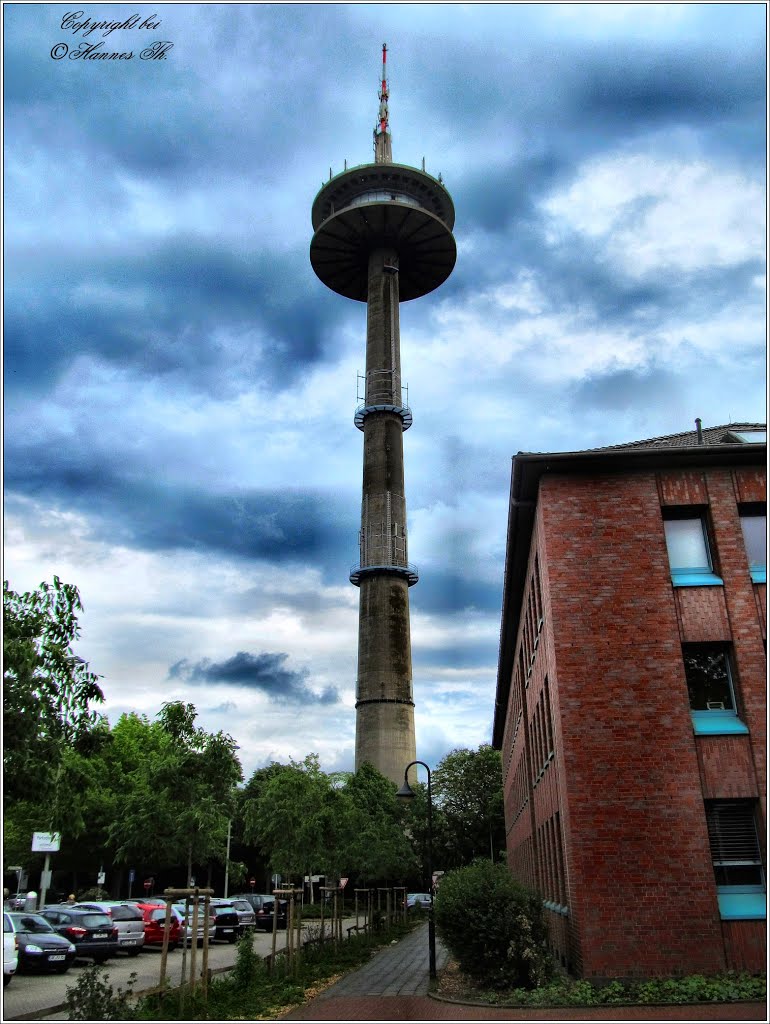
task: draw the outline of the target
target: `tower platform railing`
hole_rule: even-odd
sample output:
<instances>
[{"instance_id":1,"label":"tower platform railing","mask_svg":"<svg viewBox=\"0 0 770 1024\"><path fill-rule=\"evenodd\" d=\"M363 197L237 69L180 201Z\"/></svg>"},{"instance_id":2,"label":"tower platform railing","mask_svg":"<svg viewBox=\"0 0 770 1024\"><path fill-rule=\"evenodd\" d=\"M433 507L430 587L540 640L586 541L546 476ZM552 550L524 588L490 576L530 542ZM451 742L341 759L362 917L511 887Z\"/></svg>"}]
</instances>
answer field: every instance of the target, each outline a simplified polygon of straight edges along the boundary
<instances>
[{"instance_id":1,"label":"tower platform railing","mask_svg":"<svg viewBox=\"0 0 770 1024\"><path fill-rule=\"evenodd\" d=\"M390 574L405 577L410 588L419 581L419 575L417 567L411 563L398 564L394 562L384 563L362 565L358 564L351 567L349 576L350 582L356 586L360 586L362 577L367 575Z\"/></svg>"}]
</instances>

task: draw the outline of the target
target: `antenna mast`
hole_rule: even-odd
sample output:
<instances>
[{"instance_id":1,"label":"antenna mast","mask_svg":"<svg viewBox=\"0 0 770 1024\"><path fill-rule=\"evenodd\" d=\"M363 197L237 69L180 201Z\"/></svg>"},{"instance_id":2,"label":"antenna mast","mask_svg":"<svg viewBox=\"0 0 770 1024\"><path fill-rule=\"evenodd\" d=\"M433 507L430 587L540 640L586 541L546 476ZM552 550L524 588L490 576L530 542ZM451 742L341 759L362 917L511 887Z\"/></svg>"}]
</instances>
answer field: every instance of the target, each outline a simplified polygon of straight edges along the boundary
<instances>
[{"instance_id":1,"label":"antenna mast","mask_svg":"<svg viewBox=\"0 0 770 1024\"><path fill-rule=\"evenodd\" d=\"M382 51L382 71L381 84L378 94L380 102L378 123L374 131L375 163L392 163L391 138L388 121L388 104L389 94L386 69L387 47L383 42Z\"/></svg>"}]
</instances>

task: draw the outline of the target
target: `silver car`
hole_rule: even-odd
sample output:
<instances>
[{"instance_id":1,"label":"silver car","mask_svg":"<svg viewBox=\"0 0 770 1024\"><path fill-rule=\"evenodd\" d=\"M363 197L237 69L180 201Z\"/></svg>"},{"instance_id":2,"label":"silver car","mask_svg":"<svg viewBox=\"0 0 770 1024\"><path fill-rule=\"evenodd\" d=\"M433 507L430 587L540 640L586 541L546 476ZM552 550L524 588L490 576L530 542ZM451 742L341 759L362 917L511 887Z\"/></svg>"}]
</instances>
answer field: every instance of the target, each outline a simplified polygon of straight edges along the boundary
<instances>
[{"instance_id":1,"label":"silver car","mask_svg":"<svg viewBox=\"0 0 770 1024\"><path fill-rule=\"evenodd\" d=\"M245 899L234 898L228 901L233 907L238 915L239 929L239 933L242 934L247 930L256 930L256 915L254 910L250 903Z\"/></svg>"},{"instance_id":2,"label":"silver car","mask_svg":"<svg viewBox=\"0 0 770 1024\"><path fill-rule=\"evenodd\" d=\"M118 937L118 951L127 953L131 957L139 954L144 946L145 938L143 915L135 905L123 903L116 901L89 901L75 904L74 909L98 911L108 915L117 929Z\"/></svg>"}]
</instances>

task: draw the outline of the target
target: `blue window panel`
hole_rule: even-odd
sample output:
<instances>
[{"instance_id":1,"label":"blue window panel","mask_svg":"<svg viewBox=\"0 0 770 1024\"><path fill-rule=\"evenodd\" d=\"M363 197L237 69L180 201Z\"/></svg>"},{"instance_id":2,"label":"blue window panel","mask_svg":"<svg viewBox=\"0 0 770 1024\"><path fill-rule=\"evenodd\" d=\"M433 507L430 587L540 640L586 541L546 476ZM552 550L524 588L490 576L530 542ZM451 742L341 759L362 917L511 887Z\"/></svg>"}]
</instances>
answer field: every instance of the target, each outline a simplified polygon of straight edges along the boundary
<instances>
[{"instance_id":1,"label":"blue window panel","mask_svg":"<svg viewBox=\"0 0 770 1024\"><path fill-rule=\"evenodd\" d=\"M764 886L757 885L753 886L717 886L717 893L721 919L730 920L766 920L766 895Z\"/></svg>"},{"instance_id":2,"label":"blue window panel","mask_svg":"<svg viewBox=\"0 0 770 1024\"><path fill-rule=\"evenodd\" d=\"M694 735L717 735L748 734L749 730L745 724L739 719L734 711L726 710L703 710L691 712Z\"/></svg>"},{"instance_id":3,"label":"blue window panel","mask_svg":"<svg viewBox=\"0 0 770 1024\"><path fill-rule=\"evenodd\" d=\"M750 570L751 578L754 583L766 583L766 567L762 567L760 568L753 568Z\"/></svg>"},{"instance_id":4,"label":"blue window panel","mask_svg":"<svg viewBox=\"0 0 770 1024\"><path fill-rule=\"evenodd\" d=\"M712 572L708 570L698 570L672 570L671 575L672 583L674 587L697 586L723 586L723 580Z\"/></svg>"}]
</instances>

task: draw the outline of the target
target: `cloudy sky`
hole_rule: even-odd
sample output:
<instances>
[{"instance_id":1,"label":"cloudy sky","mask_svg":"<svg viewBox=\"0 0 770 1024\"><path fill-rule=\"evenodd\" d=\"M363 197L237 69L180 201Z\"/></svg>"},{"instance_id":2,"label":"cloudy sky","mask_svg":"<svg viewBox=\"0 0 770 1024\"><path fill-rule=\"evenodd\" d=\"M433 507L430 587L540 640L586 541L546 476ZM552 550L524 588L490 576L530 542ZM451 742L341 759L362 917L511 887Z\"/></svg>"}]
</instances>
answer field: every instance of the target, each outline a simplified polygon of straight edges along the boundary
<instances>
[{"instance_id":1,"label":"cloudy sky","mask_svg":"<svg viewBox=\"0 0 770 1024\"><path fill-rule=\"evenodd\" d=\"M79 652L101 676L110 720L132 709L154 717L165 699L193 701L206 728L228 730L238 742L246 776L265 763L317 751L326 770L353 768L358 593L346 577L357 556L363 439L352 420L364 358L365 306L325 290L309 266L310 204L330 172L371 160L382 42L387 41L394 160L441 174L455 202L458 261L443 287L401 309L402 366L415 423L404 439L411 558L421 571L411 595L417 755L433 763L451 749L491 738L511 457L515 452L573 450L619 443L708 425L765 419L765 10L762 4L489 5L86 5L63 27L68 5L5 5L5 577L19 591L57 575L80 588L85 608ZM123 21L142 18L108 34L80 22ZM158 59L140 59L157 42L172 43ZM98 52L134 54L129 60L91 59Z\"/></svg>"}]
</instances>

